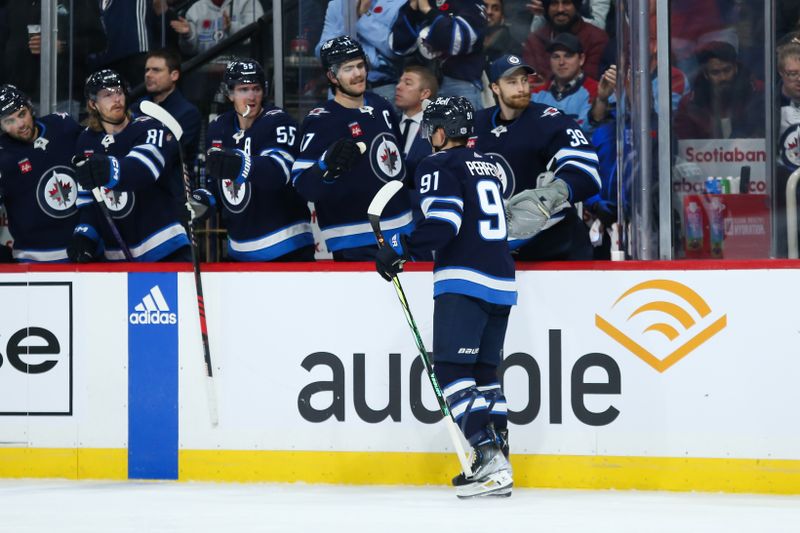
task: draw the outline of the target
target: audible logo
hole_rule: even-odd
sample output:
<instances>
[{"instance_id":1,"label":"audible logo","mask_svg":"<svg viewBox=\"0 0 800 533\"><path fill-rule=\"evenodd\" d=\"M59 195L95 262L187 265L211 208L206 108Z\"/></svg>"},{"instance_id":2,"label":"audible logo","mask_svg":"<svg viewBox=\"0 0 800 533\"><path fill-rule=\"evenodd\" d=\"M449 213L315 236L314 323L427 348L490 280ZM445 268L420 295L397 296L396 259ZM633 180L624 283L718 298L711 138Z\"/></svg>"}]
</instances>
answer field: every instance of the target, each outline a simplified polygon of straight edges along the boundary
<instances>
[{"instance_id":1,"label":"audible logo","mask_svg":"<svg viewBox=\"0 0 800 533\"><path fill-rule=\"evenodd\" d=\"M725 328L727 324L727 315L713 317L711 308L699 294L684 284L671 280L645 281L630 288L613 303L612 318L619 328L596 313L595 322L597 327L659 372L663 372Z\"/></svg>"}]
</instances>

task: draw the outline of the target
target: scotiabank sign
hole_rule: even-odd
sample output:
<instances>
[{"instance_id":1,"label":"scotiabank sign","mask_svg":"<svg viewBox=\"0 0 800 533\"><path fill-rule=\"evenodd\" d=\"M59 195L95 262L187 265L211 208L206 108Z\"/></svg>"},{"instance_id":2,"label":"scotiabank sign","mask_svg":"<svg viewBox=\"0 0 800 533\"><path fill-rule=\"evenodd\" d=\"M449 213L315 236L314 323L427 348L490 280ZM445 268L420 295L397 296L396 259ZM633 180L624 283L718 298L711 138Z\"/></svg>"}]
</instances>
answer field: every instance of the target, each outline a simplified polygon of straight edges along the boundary
<instances>
[{"instance_id":1,"label":"scotiabank sign","mask_svg":"<svg viewBox=\"0 0 800 533\"><path fill-rule=\"evenodd\" d=\"M67 282L0 283L0 342L0 415L72 415L72 283Z\"/></svg>"},{"instance_id":2,"label":"scotiabank sign","mask_svg":"<svg viewBox=\"0 0 800 533\"><path fill-rule=\"evenodd\" d=\"M750 167L750 182L747 188L749 193L766 194L766 171L767 155L764 139L684 139L678 141L678 152L673 175L673 193L701 194L705 192L705 182L708 177L737 178L741 176L743 167ZM740 191L729 191L735 193Z\"/></svg>"}]
</instances>

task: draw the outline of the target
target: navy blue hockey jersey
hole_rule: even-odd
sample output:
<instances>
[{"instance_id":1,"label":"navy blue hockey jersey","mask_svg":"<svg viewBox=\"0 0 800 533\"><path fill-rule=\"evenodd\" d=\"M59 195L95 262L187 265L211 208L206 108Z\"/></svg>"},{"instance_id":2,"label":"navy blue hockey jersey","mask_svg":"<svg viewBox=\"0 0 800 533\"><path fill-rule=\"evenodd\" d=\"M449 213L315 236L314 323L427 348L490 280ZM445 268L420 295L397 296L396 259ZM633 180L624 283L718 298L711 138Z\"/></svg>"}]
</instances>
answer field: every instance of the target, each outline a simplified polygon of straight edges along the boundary
<instances>
[{"instance_id":1,"label":"navy blue hockey jersey","mask_svg":"<svg viewBox=\"0 0 800 533\"><path fill-rule=\"evenodd\" d=\"M264 109L250 128L241 131L236 113L232 110L220 116L208 127L206 147L239 149L251 156L251 170L248 179L241 183L229 180L219 182L210 177L210 185L223 208L223 216L228 232L228 252L230 257L244 261L265 261L272 260L303 247L315 245L307 205L290 184L291 169L296 157L297 125L289 115L279 108L272 106Z\"/></svg>"},{"instance_id":2,"label":"navy blue hockey jersey","mask_svg":"<svg viewBox=\"0 0 800 533\"><path fill-rule=\"evenodd\" d=\"M508 198L524 190L535 188L537 176L549 169L554 171L556 177L565 181L570 188L570 202L582 202L598 192L601 184L598 172L598 159L595 149L587 139L576 122L553 107L531 102L526 110L515 120L509 124L502 124L499 118L500 110L498 106L476 112L474 147L481 152L495 156L503 170L504 197Z\"/></svg>"},{"instance_id":3,"label":"navy blue hockey jersey","mask_svg":"<svg viewBox=\"0 0 800 533\"><path fill-rule=\"evenodd\" d=\"M434 297L447 293L463 294L496 304L514 305L517 300L514 265L507 241L507 230L498 165L492 157L466 147L458 147L438 152L425 158L418 166L415 179L424 219L414 230L409 239L412 257L419 257L424 251L435 250L434 279Z\"/></svg>"},{"instance_id":4,"label":"navy blue hockey jersey","mask_svg":"<svg viewBox=\"0 0 800 533\"><path fill-rule=\"evenodd\" d=\"M504 198L508 198L524 190L536 188L538 174L550 170L567 184L570 192L569 202L574 204L586 200L599 192L601 184L598 168L599 161L595 150L576 122L553 107L531 102L519 117L511 123L505 124L500 120L500 108L496 106L476 113L474 146L483 153L493 155L500 164ZM568 209L574 209L566 203L550 219L544 229L549 228L564 219ZM517 240L512 242L512 248L516 248L532 240Z\"/></svg>"},{"instance_id":5,"label":"navy blue hockey jersey","mask_svg":"<svg viewBox=\"0 0 800 533\"><path fill-rule=\"evenodd\" d=\"M422 51L423 57L434 56L440 61L443 75L462 80L470 81L479 86L485 60L483 52L483 38L487 24L482 0L453 0L449 2L431 3L433 10L429 16L422 16L418 10L412 10L408 3L401 8L390 36L390 45L397 54L409 55L417 51L421 36L423 44L430 51Z\"/></svg>"},{"instance_id":6,"label":"navy blue hockey jersey","mask_svg":"<svg viewBox=\"0 0 800 533\"><path fill-rule=\"evenodd\" d=\"M65 114L52 114L36 120L40 136L32 143L20 142L6 135L0 135L0 189L9 220L9 229L14 239L13 255L17 261L60 262L67 261L66 249L78 220L78 211L76 205L78 190L71 161L81 127L71 118Z\"/></svg>"},{"instance_id":7,"label":"navy blue hockey jersey","mask_svg":"<svg viewBox=\"0 0 800 533\"><path fill-rule=\"evenodd\" d=\"M186 200L178 155L178 144L170 132L159 122L144 115L132 121L120 132L114 135L85 129L78 138L76 153L81 155L102 154L114 157L119 161L119 174L116 181L104 190L105 202L125 243L136 261L157 261L190 244L184 228L179 222L179 210ZM80 189L78 203L82 223L75 229L91 237L102 238L106 260L124 260L124 256L100 212L90 191Z\"/></svg>"},{"instance_id":8,"label":"navy blue hockey jersey","mask_svg":"<svg viewBox=\"0 0 800 533\"><path fill-rule=\"evenodd\" d=\"M365 212L377 191L389 180L402 180L407 176L401 148L398 142L399 132L395 117L387 101L373 93L366 93L364 106L358 109L345 108L332 99L323 105L310 111L301 128L300 153L292 169L293 183L302 196L315 204L319 226L328 250L334 251L376 244ZM366 144L366 151L351 170L334 179L327 179L310 170L324 155L329 146L344 136ZM401 193L395 196L385 208L383 222L387 238L396 233L409 233L413 226L409 195Z\"/></svg>"}]
</instances>

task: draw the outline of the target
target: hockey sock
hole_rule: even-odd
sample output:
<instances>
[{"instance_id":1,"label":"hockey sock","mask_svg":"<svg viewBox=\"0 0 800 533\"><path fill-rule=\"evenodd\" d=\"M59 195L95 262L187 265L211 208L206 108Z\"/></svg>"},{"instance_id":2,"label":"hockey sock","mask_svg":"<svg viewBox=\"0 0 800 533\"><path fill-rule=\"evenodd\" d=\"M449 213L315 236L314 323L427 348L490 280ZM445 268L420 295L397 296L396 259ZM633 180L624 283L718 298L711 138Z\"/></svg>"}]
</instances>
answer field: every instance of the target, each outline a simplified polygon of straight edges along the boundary
<instances>
[{"instance_id":1,"label":"hockey sock","mask_svg":"<svg viewBox=\"0 0 800 533\"><path fill-rule=\"evenodd\" d=\"M436 363L435 371L442 387L446 401L452 412L456 422L467 439L473 446L492 440L493 437L487 428L489 421L489 405L477 387L476 382L472 374L472 365L465 365L450 363Z\"/></svg>"},{"instance_id":2,"label":"hockey sock","mask_svg":"<svg viewBox=\"0 0 800 533\"><path fill-rule=\"evenodd\" d=\"M486 400L490 416L490 420L494 426L498 433L506 433L507 427L507 403L498 379L496 366L479 363L474 366L473 375L475 376L476 386Z\"/></svg>"}]
</instances>

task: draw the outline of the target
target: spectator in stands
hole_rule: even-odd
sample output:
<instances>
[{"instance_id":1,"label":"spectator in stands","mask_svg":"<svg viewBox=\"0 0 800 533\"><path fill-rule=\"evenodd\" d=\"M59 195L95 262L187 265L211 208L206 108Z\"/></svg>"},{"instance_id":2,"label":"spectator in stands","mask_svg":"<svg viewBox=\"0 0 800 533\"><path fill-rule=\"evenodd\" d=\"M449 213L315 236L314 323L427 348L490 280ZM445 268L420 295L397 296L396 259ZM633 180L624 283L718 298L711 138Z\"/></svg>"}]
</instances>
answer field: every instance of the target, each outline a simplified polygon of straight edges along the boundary
<instances>
[{"instance_id":1,"label":"spectator in stands","mask_svg":"<svg viewBox=\"0 0 800 533\"><path fill-rule=\"evenodd\" d=\"M693 82L693 89L680 100L679 106L674 118L674 130L677 137L684 139L719 139L764 137L764 108L763 91L761 85L754 80L745 66L738 61L737 54L733 46L725 42L712 42L703 46L696 55L700 69Z\"/></svg>"},{"instance_id":2,"label":"spectator in stands","mask_svg":"<svg viewBox=\"0 0 800 533\"><path fill-rule=\"evenodd\" d=\"M180 56L174 51L170 49L158 49L148 53L145 68L144 82L148 94L142 99L151 101L160 105L169 112L176 119L183 129L183 135L180 141L185 153L185 161L190 164L194 159L198 150L199 135L202 117L198 108L185 98L177 86L181 73L181 65ZM138 112L138 102L134 107L133 111Z\"/></svg>"},{"instance_id":3,"label":"spectator in stands","mask_svg":"<svg viewBox=\"0 0 800 533\"><path fill-rule=\"evenodd\" d=\"M99 3L92 0L75 0L71 2L60 1L57 13L57 64L58 72L57 97L59 110L76 114L82 94L82 83L88 71L87 56L106 49L106 37L100 21ZM8 2L2 23L6 30L4 37L0 32L0 48L2 56L0 63L0 75L29 95L38 95L40 79L41 33L41 0ZM70 67L72 70L73 87L68 84ZM73 60L70 65L70 52ZM73 29L70 34L70 23Z\"/></svg>"},{"instance_id":4,"label":"spectator in stands","mask_svg":"<svg viewBox=\"0 0 800 533\"><path fill-rule=\"evenodd\" d=\"M521 54L521 44L513 38L509 25L505 23L504 8L504 0L484 0L487 22L486 33L484 37L484 52L488 63L496 59L505 54Z\"/></svg>"},{"instance_id":5,"label":"spectator in stands","mask_svg":"<svg viewBox=\"0 0 800 533\"><path fill-rule=\"evenodd\" d=\"M596 97L593 101L589 119L593 127L607 119L611 98L613 97L617 82L617 70L616 65L610 65L605 71L598 84Z\"/></svg>"},{"instance_id":6,"label":"spectator in stands","mask_svg":"<svg viewBox=\"0 0 800 533\"><path fill-rule=\"evenodd\" d=\"M525 61L530 65L543 77L547 80L551 75L549 56L546 51L547 47L557 34L568 32L576 35L581 43L585 56L583 71L591 78L598 79L600 75L600 63L608 38L606 33L595 26L584 21L580 15L582 0L542 0L544 15L546 23L542 27L530 34L524 46L523 56Z\"/></svg>"},{"instance_id":7,"label":"spectator in stands","mask_svg":"<svg viewBox=\"0 0 800 533\"><path fill-rule=\"evenodd\" d=\"M356 20L354 28L347 28L348 20L344 11L352 6L352 2L341 0L332 0L328 5L321 37L315 48L315 55L320 58L320 50L323 43L337 36L349 34L360 43L367 57L368 65L368 82L369 90L383 97L390 103L394 101L394 92L401 70L401 61L399 56L393 52L388 36L401 8L406 0L357 0L355 16Z\"/></svg>"},{"instance_id":8,"label":"spectator in stands","mask_svg":"<svg viewBox=\"0 0 800 533\"><path fill-rule=\"evenodd\" d=\"M608 15L611 10L612 0L583 0L580 11L582 18L587 22L603 30L608 31L607 24ZM541 28L545 23L545 17L544 0L530 0L526 7L528 11L534 15L534 19L531 22L530 31L534 32Z\"/></svg>"},{"instance_id":9,"label":"spectator in stands","mask_svg":"<svg viewBox=\"0 0 800 533\"><path fill-rule=\"evenodd\" d=\"M170 23L171 28L180 35L179 45L182 52L188 55L194 55L204 52L225 38L261 17L264 13L261 4L256 0L198 0L187 11L185 17L179 17Z\"/></svg>"},{"instance_id":10,"label":"spectator in stands","mask_svg":"<svg viewBox=\"0 0 800 533\"><path fill-rule=\"evenodd\" d=\"M95 67L114 70L129 84L142 79L147 52L156 46L159 40L160 27L158 17L162 5L161 0L111 1L105 0L100 3L102 21L108 40L108 48L94 58Z\"/></svg>"},{"instance_id":11,"label":"spectator in stands","mask_svg":"<svg viewBox=\"0 0 800 533\"><path fill-rule=\"evenodd\" d=\"M777 66L781 78L780 91L780 133L779 142L780 156L779 161L782 166L793 171L800 166L800 38L796 38L778 47Z\"/></svg>"},{"instance_id":12,"label":"spectator in stands","mask_svg":"<svg viewBox=\"0 0 800 533\"><path fill-rule=\"evenodd\" d=\"M441 3L428 0L410 0L401 9L389 38L396 53L406 56L418 53L433 64L441 74L439 96L463 96L469 99L475 109L482 109L481 96L482 84L481 79L485 64L483 42L486 26L483 0L455 0Z\"/></svg>"},{"instance_id":13,"label":"spectator in stands","mask_svg":"<svg viewBox=\"0 0 800 533\"><path fill-rule=\"evenodd\" d=\"M396 108L401 111L400 125L401 139L401 147L405 156L408 175L414 175L415 169L421 159L432 153L432 148L429 142L418 135L423 113L422 105L424 100L435 100L438 90L438 83L433 73L425 67L420 65L409 65L405 69L396 87L394 102Z\"/></svg>"},{"instance_id":14,"label":"spectator in stands","mask_svg":"<svg viewBox=\"0 0 800 533\"><path fill-rule=\"evenodd\" d=\"M576 36L570 33L563 33L556 36L546 48L550 55L550 66L553 73L551 80L540 90L532 95L532 101L554 107L577 122L580 127L586 132L590 132L591 128L589 114L597 93L598 84L595 80L585 75L582 69L585 60L585 56L580 42Z\"/></svg>"}]
</instances>

